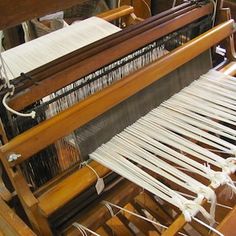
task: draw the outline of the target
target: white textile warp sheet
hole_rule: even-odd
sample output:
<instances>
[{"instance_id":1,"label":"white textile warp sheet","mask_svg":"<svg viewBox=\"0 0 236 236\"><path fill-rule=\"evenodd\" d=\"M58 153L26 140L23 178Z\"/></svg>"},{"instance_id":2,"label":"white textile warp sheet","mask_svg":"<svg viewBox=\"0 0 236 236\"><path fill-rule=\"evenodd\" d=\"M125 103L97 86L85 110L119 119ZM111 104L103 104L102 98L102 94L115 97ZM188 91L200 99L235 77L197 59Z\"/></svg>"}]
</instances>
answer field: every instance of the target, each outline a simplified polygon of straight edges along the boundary
<instances>
[{"instance_id":1,"label":"white textile warp sheet","mask_svg":"<svg viewBox=\"0 0 236 236\"><path fill-rule=\"evenodd\" d=\"M216 200L216 196L212 188L217 188L221 185L226 185L231 194L235 193L236 189L229 175L236 171L236 165L235 160L236 148L235 144L236 134L234 127L236 127L236 79L213 70L211 70L175 95L150 112L97 149L90 157L110 169L175 206L179 208L184 214L186 221L190 221L195 218L196 213L200 211L209 221L212 225L214 219ZM143 170L145 168L192 192L195 197L195 200L190 200L167 186ZM210 185L207 186L187 174L189 171L209 180ZM211 207L210 214L201 206L202 200L205 198L211 202ZM223 153L228 157L224 158L218 154ZM204 144L204 148L199 144ZM190 158L191 155L194 159Z\"/></svg>"},{"instance_id":2,"label":"white textile warp sheet","mask_svg":"<svg viewBox=\"0 0 236 236\"><path fill-rule=\"evenodd\" d=\"M101 39L119 31L121 29L104 20L100 18L96 17L92 17L62 29L58 30L46 35L16 47L8 50L2 53L2 56L8 68L6 68L8 77L11 80L17 77L22 73L26 73L31 71L54 60Z\"/></svg>"}]
</instances>

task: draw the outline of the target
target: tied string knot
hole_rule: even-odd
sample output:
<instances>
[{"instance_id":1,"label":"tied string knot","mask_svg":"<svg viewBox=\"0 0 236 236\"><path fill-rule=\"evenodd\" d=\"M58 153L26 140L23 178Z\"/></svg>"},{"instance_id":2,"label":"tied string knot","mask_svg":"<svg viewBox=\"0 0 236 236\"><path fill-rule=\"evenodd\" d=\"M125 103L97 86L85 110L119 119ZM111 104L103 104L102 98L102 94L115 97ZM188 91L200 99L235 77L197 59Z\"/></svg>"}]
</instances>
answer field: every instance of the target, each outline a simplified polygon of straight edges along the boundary
<instances>
[{"instance_id":1,"label":"tied string knot","mask_svg":"<svg viewBox=\"0 0 236 236\"><path fill-rule=\"evenodd\" d=\"M226 192L228 192L224 194L227 195L228 198L232 198L234 193L236 193L236 188L234 184L232 179L230 177L228 173L229 172L221 171L216 171L212 170L208 164L205 167L205 172L208 176L211 182L211 186L215 189L221 186L222 185L226 185L229 187ZM231 165L232 164L232 160L229 160L229 158L227 158L229 164L231 161ZM234 159L233 162L235 161L235 158L232 159Z\"/></svg>"},{"instance_id":2,"label":"tied string knot","mask_svg":"<svg viewBox=\"0 0 236 236\"><path fill-rule=\"evenodd\" d=\"M214 218L204 209L201 205L194 201L188 200L183 198L183 199L177 196L175 196L172 198L177 207L181 210L186 222L191 222L192 220L198 212L202 212L200 213L208 220L211 225L213 225L215 222Z\"/></svg>"},{"instance_id":3,"label":"tied string knot","mask_svg":"<svg viewBox=\"0 0 236 236\"><path fill-rule=\"evenodd\" d=\"M231 174L235 173L236 169L236 157L230 157L226 159L225 159L222 166L223 171L224 171L229 174Z\"/></svg>"},{"instance_id":4,"label":"tied string knot","mask_svg":"<svg viewBox=\"0 0 236 236\"><path fill-rule=\"evenodd\" d=\"M230 181L232 181L227 172L223 171L216 171L212 170L209 164L205 164L204 167L204 171L207 175L209 179L211 182L211 186L215 189L229 182Z\"/></svg>"},{"instance_id":5,"label":"tied string knot","mask_svg":"<svg viewBox=\"0 0 236 236\"><path fill-rule=\"evenodd\" d=\"M208 200L209 202L210 200L211 205L210 210L210 214L213 219L215 218L215 212L217 200L215 192L209 187L205 186L201 186L197 188L198 198L200 199L204 198Z\"/></svg>"}]
</instances>

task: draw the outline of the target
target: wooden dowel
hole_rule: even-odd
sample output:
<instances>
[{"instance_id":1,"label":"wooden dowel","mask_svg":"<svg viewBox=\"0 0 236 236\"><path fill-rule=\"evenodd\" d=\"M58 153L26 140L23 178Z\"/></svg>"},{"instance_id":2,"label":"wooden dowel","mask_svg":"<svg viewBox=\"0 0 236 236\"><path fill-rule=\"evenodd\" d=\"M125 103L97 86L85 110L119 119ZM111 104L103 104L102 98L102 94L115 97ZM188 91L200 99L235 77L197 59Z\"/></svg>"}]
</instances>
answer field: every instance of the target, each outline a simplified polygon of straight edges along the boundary
<instances>
[{"instance_id":1,"label":"wooden dowel","mask_svg":"<svg viewBox=\"0 0 236 236\"><path fill-rule=\"evenodd\" d=\"M64 179L45 193L38 198L39 202L39 207L43 215L47 217L64 205L70 201L88 188L96 183L97 179L96 175L88 167L84 167L75 172ZM107 168L94 161L92 161L89 165L94 169L101 178L111 171ZM87 181L77 181L83 179Z\"/></svg>"},{"instance_id":2,"label":"wooden dowel","mask_svg":"<svg viewBox=\"0 0 236 236\"><path fill-rule=\"evenodd\" d=\"M118 19L125 16L129 15L134 12L134 8L131 6L127 6L125 5L119 8L116 8L111 10L97 15L97 17L99 17L105 20L110 22L111 21Z\"/></svg>"}]
</instances>

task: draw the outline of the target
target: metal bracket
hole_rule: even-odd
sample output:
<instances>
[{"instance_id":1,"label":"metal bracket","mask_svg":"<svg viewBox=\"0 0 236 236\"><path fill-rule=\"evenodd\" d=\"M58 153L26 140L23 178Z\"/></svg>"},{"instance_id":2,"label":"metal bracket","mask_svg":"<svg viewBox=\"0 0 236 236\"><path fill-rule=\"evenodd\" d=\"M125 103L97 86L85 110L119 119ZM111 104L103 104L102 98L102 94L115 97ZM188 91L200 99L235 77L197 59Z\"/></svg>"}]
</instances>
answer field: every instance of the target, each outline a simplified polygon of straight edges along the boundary
<instances>
[{"instance_id":1,"label":"metal bracket","mask_svg":"<svg viewBox=\"0 0 236 236\"><path fill-rule=\"evenodd\" d=\"M9 155L8 158L8 162L12 162L17 160L17 159L21 157L21 154L20 154L13 153Z\"/></svg>"}]
</instances>

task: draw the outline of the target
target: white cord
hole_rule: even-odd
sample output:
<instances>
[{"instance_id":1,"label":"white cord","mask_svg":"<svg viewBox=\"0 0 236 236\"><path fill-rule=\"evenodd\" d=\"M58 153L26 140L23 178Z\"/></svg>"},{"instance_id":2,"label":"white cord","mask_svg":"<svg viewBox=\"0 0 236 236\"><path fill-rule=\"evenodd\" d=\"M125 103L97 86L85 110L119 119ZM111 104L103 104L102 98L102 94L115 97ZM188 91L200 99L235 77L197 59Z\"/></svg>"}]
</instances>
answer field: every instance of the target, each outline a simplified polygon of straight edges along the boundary
<instances>
[{"instance_id":1,"label":"white cord","mask_svg":"<svg viewBox=\"0 0 236 236\"><path fill-rule=\"evenodd\" d=\"M113 210L108 202L104 201L100 202L103 204L104 204L107 209L108 209L111 216L112 217L115 215L113 211Z\"/></svg>"},{"instance_id":2,"label":"white cord","mask_svg":"<svg viewBox=\"0 0 236 236\"><path fill-rule=\"evenodd\" d=\"M195 196L188 194L178 191L177 192L182 195L191 199L195 199ZM217 203L216 202L216 206L217 206L228 209L228 210L232 210L233 208L223 204ZM210 201L207 202L210 203Z\"/></svg>"},{"instance_id":3,"label":"white cord","mask_svg":"<svg viewBox=\"0 0 236 236\"><path fill-rule=\"evenodd\" d=\"M15 88L13 84L11 84L9 78L8 78L6 69L4 60L1 53L1 49L0 51L0 55L1 65L0 71L2 67L5 76L1 78L4 80L5 84L2 86L7 88L12 91L11 92L7 92L4 96L2 102L5 108L10 112L16 115L23 117L30 117L34 119L36 115L36 112L34 111L30 112L32 113L25 114L17 111L11 108L7 105L7 98L13 95L15 90ZM2 88L3 87L0 87L0 91ZM11 73L11 70L10 71ZM2 73L1 74L2 76Z\"/></svg>"},{"instance_id":4,"label":"white cord","mask_svg":"<svg viewBox=\"0 0 236 236\"><path fill-rule=\"evenodd\" d=\"M90 234L97 236L101 236L99 234L95 232L80 224L76 222L75 221L72 225L78 229L79 229L79 230L82 234L83 236L87 236L88 235L87 232L92 233Z\"/></svg>"},{"instance_id":5,"label":"white cord","mask_svg":"<svg viewBox=\"0 0 236 236\"><path fill-rule=\"evenodd\" d=\"M219 232L219 231L207 224L200 220L195 217L192 218L195 220L195 221L209 229L209 230L214 232L215 233L220 236L224 236L225 235Z\"/></svg>"},{"instance_id":6,"label":"white cord","mask_svg":"<svg viewBox=\"0 0 236 236\"><path fill-rule=\"evenodd\" d=\"M95 188L96 190L98 195L99 195L104 191L105 185L103 178L100 178L100 177L96 171L96 170L91 167L88 163L89 162L86 162L82 163L82 165L84 164L85 165L91 170L93 171L97 178L97 183L96 181Z\"/></svg>"},{"instance_id":7,"label":"white cord","mask_svg":"<svg viewBox=\"0 0 236 236\"><path fill-rule=\"evenodd\" d=\"M216 15L217 7L217 0L216 1L214 0L209 0L212 2L214 10L213 9L212 23L213 28L215 24Z\"/></svg>"},{"instance_id":8,"label":"white cord","mask_svg":"<svg viewBox=\"0 0 236 236\"><path fill-rule=\"evenodd\" d=\"M16 111L8 106L6 101L9 96L10 98L11 94L12 93L7 92L4 96L2 102L3 104L6 109L7 110L12 113L19 116L24 117L30 117L34 119L36 115L36 113L37 112L33 111L30 113L26 114Z\"/></svg>"},{"instance_id":9,"label":"white cord","mask_svg":"<svg viewBox=\"0 0 236 236\"><path fill-rule=\"evenodd\" d=\"M85 162L81 164L84 165L94 172L95 176L96 174L97 179L100 179L100 177L97 172L96 172L94 168L91 167L88 163L89 162Z\"/></svg>"},{"instance_id":10,"label":"white cord","mask_svg":"<svg viewBox=\"0 0 236 236\"><path fill-rule=\"evenodd\" d=\"M173 0L172 8L174 8L176 4L176 0Z\"/></svg>"}]
</instances>

